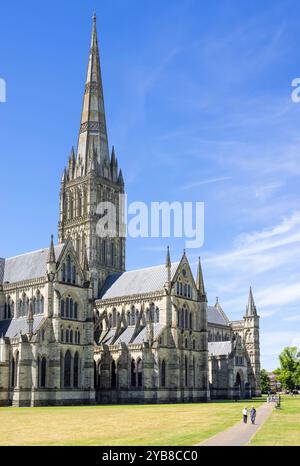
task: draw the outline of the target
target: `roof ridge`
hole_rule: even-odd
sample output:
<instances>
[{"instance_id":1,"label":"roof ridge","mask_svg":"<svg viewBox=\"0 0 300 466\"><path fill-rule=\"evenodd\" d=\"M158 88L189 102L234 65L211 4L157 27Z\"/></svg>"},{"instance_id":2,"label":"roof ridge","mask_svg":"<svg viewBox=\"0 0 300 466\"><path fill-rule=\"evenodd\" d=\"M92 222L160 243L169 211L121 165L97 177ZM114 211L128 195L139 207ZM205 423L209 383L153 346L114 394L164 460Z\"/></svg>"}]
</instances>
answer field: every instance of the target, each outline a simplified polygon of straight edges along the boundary
<instances>
[{"instance_id":1,"label":"roof ridge","mask_svg":"<svg viewBox=\"0 0 300 466\"><path fill-rule=\"evenodd\" d=\"M123 274L133 272L142 271L157 268L164 268L166 267L165 264L161 264L157 265L141 268L136 269L128 270L122 273ZM177 265L181 262L179 261L175 262L172 262L171 266Z\"/></svg>"}]
</instances>

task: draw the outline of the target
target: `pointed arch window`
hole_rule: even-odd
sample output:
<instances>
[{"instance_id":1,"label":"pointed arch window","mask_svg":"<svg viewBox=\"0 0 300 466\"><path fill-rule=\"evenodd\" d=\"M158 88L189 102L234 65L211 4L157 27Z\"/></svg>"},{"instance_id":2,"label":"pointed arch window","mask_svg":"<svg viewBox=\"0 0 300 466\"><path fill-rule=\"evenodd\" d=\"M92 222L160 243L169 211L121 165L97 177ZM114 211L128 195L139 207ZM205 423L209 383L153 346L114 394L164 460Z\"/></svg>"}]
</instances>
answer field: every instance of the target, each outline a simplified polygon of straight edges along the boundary
<instances>
[{"instance_id":1,"label":"pointed arch window","mask_svg":"<svg viewBox=\"0 0 300 466\"><path fill-rule=\"evenodd\" d=\"M67 259L67 282L70 283L71 283L72 279L72 267L71 258L68 254Z\"/></svg>"},{"instance_id":2,"label":"pointed arch window","mask_svg":"<svg viewBox=\"0 0 300 466\"><path fill-rule=\"evenodd\" d=\"M8 296L4 305L4 319L10 319L13 317L14 311L14 304L10 297L11 296Z\"/></svg>"},{"instance_id":3,"label":"pointed arch window","mask_svg":"<svg viewBox=\"0 0 300 466\"><path fill-rule=\"evenodd\" d=\"M73 299L71 298L66 298L69 299L69 307L70 319L73 319Z\"/></svg>"},{"instance_id":4,"label":"pointed arch window","mask_svg":"<svg viewBox=\"0 0 300 466\"><path fill-rule=\"evenodd\" d=\"M78 387L79 373L79 357L78 352L76 352L74 358L74 367L73 382L73 386L77 388Z\"/></svg>"},{"instance_id":5,"label":"pointed arch window","mask_svg":"<svg viewBox=\"0 0 300 466\"><path fill-rule=\"evenodd\" d=\"M134 387L136 386L136 364L134 359L132 359L131 364L131 386Z\"/></svg>"},{"instance_id":6,"label":"pointed arch window","mask_svg":"<svg viewBox=\"0 0 300 466\"><path fill-rule=\"evenodd\" d=\"M15 355L15 356L12 357L11 372L11 387L17 387L18 385L18 375L19 357L19 352L17 351Z\"/></svg>"},{"instance_id":7,"label":"pointed arch window","mask_svg":"<svg viewBox=\"0 0 300 466\"><path fill-rule=\"evenodd\" d=\"M70 351L68 350L65 355L64 362L64 386L66 387L70 387L71 385L71 367L72 359Z\"/></svg>"},{"instance_id":8,"label":"pointed arch window","mask_svg":"<svg viewBox=\"0 0 300 466\"><path fill-rule=\"evenodd\" d=\"M76 284L76 268L74 264L72 267L72 283L75 284Z\"/></svg>"},{"instance_id":9,"label":"pointed arch window","mask_svg":"<svg viewBox=\"0 0 300 466\"><path fill-rule=\"evenodd\" d=\"M47 364L46 359L44 356L39 362L39 384L41 388L45 388L46 386L46 372Z\"/></svg>"},{"instance_id":10,"label":"pointed arch window","mask_svg":"<svg viewBox=\"0 0 300 466\"><path fill-rule=\"evenodd\" d=\"M186 310L182 309L181 314L181 328L184 329L184 319L185 311Z\"/></svg>"},{"instance_id":11,"label":"pointed arch window","mask_svg":"<svg viewBox=\"0 0 300 466\"><path fill-rule=\"evenodd\" d=\"M113 359L111 366L111 386L112 388L116 388L117 375L116 372L116 364L114 360Z\"/></svg>"},{"instance_id":12,"label":"pointed arch window","mask_svg":"<svg viewBox=\"0 0 300 466\"><path fill-rule=\"evenodd\" d=\"M131 325L135 325L136 323L136 318L135 311L134 307L132 307L131 312Z\"/></svg>"},{"instance_id":13,"label":"pointed arch window","mask_svg":"<svg viewBox=\"0 0 300 466\"><path fill-rule=\"evenodd\" d=\"M112 326L115 327L117 326L117 313L116 309L113 309L112 320Z\"/></svg>"},{"instance_id":14,"label":"pointed arch window","mask_svg":"<svg viewBox=\"0 0 300 466\"><path fill-rule=\"evenodd\" d=\"M74 304L74 319L78 319L78 305L76 301Z\"/></svg>"},{"instance_id":15,"label":"pointed arch window","mask_svg":"<svg viewBox=\"0 0 300 466\"><path fill-rule=\"evenodd\" d=\"M160 312L158 306L156 309L156 320L155 318L157 324L158 322L159 324L159 314Z\"/></svg>"},{"instance_id":16,"label":"pointed arch window","mask_svg":"<svg viewBox=\"0 0 300 466\"><path fill-rule=\"evenodd\" d=\"M153 322L155 321L155 305L152 303L150 307L150 321Z\"/></svg>"},{"instance_id":17,"label":"pointed arch window","mask_svg":"<svg viewBox=\"0 0 300 466\"><path fill-rule=\"evenodd\" d=\"M137 385L140 389L143 385L143 377L142 360L140 359L138 359L137 364Z\"/></svg>"},{"instance_id":18,"label":"pointed arch window","mask_svg":"<svg viewBox=\"0 0 300 466\"><path fill-rule=\"evenodd\" d=\"M131 315L130 311L127 311L127 321L129 327L131 324Z\"/></svg>"},{"instance_id":19,"label":"pointed arch window","mask_svg":"<svg viewBox=\"0 0 300 466\"><path fill-rule=\"evenodd\" d=\"M188 359L186 355L185 357L185 385L187 388L188 384Z\"/></svg>"}]
</instances>

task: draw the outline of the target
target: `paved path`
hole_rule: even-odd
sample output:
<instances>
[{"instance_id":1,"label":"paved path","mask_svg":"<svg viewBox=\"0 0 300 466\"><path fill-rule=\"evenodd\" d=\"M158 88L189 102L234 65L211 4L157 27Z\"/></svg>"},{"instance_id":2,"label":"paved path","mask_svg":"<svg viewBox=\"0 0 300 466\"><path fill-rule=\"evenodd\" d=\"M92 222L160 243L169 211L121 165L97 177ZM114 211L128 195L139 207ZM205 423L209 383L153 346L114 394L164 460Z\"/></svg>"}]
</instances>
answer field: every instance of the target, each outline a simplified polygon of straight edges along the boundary
<instances>
[{"instance_id":1,"label":"paved path","mask_svg":"<svg viewBox=\"0 0 300 466\"><path fill-rule=\"evenodd\" d=\"M257 409L256 423L252 425L248 415L248 423L244 424L242 421L236 424L232 427L222 432L199 444L199 446L243 446L247 444L257 431L270 415L276 403L265 403ZM242 415L242 408L241 410L241 417Z\"/></svg>"}]
</instances>

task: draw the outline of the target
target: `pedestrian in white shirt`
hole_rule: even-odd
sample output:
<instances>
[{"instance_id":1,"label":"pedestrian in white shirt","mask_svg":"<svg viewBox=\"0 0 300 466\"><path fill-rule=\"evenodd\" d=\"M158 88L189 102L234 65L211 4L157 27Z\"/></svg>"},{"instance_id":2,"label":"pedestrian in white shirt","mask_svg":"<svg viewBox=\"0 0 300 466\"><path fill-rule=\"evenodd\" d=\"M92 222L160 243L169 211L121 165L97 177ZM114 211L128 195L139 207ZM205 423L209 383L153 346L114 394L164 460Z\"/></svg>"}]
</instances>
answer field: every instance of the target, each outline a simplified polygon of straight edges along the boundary
<instances>
[{"instance_id":1,"label":"pedestrian in white shirt","mask_svg":"<svg viewBox=\"0 0 300 466\"><path fill-rule=\"evenodd\" d=\"M245 424L247 424L248 412L248 410L246 406L243 410L243 420Z\"/></svg>"}]
</instances>

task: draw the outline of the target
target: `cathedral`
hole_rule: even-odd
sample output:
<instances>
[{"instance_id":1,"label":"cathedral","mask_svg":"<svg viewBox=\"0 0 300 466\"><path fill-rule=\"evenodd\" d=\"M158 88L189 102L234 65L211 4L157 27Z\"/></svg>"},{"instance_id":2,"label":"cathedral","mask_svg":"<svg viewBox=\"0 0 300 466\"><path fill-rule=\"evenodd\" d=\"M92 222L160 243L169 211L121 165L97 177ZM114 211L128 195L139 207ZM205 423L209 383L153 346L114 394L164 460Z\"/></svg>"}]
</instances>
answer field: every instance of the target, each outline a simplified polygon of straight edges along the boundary
<instances>
[{"instance_id":1,"label":"cathedral","mask_svg":"<svg viewBox=\"0 0 300 466\"><path fill-rule=\"evenodd\" d=\"M162 265L136 270L125 271L125 238L122 234L122 216L118 198L125 193L125 185L114 148L109 151L95 15L94 16L77 150L72 149L61 180L58 232L58 245L54 244L53 235L47 248L0 260L0 406L31 406L96 404L100 403L139 403L198 402L216 399L233 399L248 398L260 395L260 371L259 320L251 288L244 316L238 321L229 321L218 300L212 307L208 304L200 258L195 279L185 251L179 262L173 262L168 248ZM100 217L97 206L104 201L115 204L117 224L116 235L98 235L97 224Z\"/></svg>"}]
</instances>

